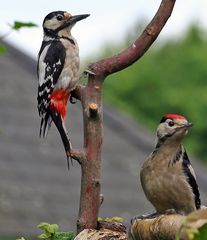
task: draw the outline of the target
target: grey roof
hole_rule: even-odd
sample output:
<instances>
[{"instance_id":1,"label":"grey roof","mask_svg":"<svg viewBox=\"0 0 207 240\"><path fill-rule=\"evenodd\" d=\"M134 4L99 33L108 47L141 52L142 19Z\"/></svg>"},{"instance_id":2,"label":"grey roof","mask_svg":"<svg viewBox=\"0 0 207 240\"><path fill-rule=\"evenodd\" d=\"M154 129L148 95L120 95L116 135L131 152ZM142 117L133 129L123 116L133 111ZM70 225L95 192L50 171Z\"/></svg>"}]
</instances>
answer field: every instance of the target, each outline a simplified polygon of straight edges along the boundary
<instances>
[{"instance_id":1,"label":"grey roof","mask_svg":"<svg viewBox=\"0 0 207 240\"><path fill-rule=\"evenodd\" d=\"M17 234L21 235L37 233L36 225L42 222L57 223L63 231L75 229L76 220L78 212L80 185L80 168L76 162L68 173L64 150L58 133L53 126L46 139L38 139L40 121L36 106L37 82L35 61L9 45L9 56L0 56L0 182L0 234ZM102 179L102 192L104 196L104 201L100 211L100 216L104 217L121 216L128 222L132 216L154 210L144 196L139 181L139 169L143 160L152 150L155 138L145 130L130 119L109 106L105 106L104 117L104 137ZM73 145L77 148L82 146L82 116L80 104L69 105L67 126L69 130ZM194 160L193 164L196 171L203 199L207 200L207 192L206 188L207 178L204 167Z\"/></svg>"}]
</instances>

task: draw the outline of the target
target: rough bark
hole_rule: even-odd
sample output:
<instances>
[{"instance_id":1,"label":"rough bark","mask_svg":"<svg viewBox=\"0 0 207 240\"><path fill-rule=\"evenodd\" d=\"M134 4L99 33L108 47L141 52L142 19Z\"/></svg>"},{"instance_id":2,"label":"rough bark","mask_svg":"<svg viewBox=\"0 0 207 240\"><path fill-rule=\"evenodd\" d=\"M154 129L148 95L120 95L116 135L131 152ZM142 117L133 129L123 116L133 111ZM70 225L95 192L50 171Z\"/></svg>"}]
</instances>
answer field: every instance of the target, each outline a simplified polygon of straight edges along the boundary
<instances>
[{"instance_id":1,"label":"rough bark","mask_svg":"<svg viewBox=\"0 0 207 240\"><path fill-rule=\"evenodd\" d=\"M78 234L74 240L109 240L111 239L116 240L127 240L127 235L126 228L123 224L115 222L109 222L101 221L103 222L98 222L98 229L86 229L79 234Z\"/></svg>"},{"instance_id":2,"label":"rough bark","mask_svg":"<svg viewBox=\"0 0 207 240\"><path fill-rule=\"evenodd\" d=\"M174 240L177 232L180 227L183 220L184 220L184 216L178 215L173 215L160 215L154 218L150 219L138 219L133 222L130 228L129 233L129 240L143 240L141 239L148 240L156 239L165 240Z\"/></svg>"},{"instance_id":3,"label":"rough bark","mask_svg":"<svg viewBox=\"0 0 207 240\"><path fill-rule=\"evenodd\" d=\"M71 157L77 160L81 165L82 172L81 191L80 201L79 216L77 223L77 227L78 233L84 229L88 228L97 229L97 221L100 204L100 194L101 162L102 138L102 116L103 112L102 105L102 85L104 80L108 75L121 70L132 64L136 61L145 53L155 40L170 16L176 0L162 0L160 7L152 20L137 40L127 49L115 56L101 60L89 66L88 81L86 86L78 86L74 92L74 96L81 101L83 110L84 130L84 147L81 151L72 149L71 153Z\"/></svg>"},{"instance_id":4,"label":"rough bark","mask_svg":"<svg viewBox=\"0 0 207 240\"><path fill-rule=\"evenodd\" d=\"M164 215L159 215L153 218L148 218L142 219L138 218L133 221L130 227L128 237L129 240L153 240L157 239L162 240L172 240L176 239L176 235L180 240L190 240L189 229L197 229L201 227L207 223L207 209L202 209L189 214L186 218L186 216L176 214Z\"/></svg>"}]
</instances>

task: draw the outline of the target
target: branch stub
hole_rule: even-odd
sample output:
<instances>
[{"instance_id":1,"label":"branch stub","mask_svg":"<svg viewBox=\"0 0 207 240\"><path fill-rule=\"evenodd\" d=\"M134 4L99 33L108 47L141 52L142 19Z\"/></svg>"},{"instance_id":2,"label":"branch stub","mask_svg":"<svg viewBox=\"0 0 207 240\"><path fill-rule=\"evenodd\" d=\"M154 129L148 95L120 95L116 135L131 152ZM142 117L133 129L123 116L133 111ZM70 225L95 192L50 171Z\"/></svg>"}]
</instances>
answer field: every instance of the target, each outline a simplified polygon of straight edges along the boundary
<instances>
[{"instance_id":1,"label":"branch stub","mask_svg":"<svg viewBox=\"0 0 207 240\"><path fill-rule=\"evenodd\" d=\"M96 118L98 114L98 105L95 103L89 103L88 107L89 111L89 117L92 118Z\"/></svg>"}]
</instances>

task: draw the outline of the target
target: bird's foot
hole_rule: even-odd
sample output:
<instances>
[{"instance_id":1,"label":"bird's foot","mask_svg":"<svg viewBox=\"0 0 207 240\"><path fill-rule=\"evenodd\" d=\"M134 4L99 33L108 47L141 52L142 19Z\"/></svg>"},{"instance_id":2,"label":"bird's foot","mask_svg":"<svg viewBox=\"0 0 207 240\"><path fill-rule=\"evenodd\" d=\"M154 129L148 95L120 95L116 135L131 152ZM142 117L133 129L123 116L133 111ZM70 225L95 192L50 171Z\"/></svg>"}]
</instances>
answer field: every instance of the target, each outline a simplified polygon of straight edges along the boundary
<instances>
[{"instance_id":1,"label":"bird's foot","mask_svg":"<svg viewBox=\"0 0 207 240\"><path fill-rule=\"evenodd\" d=\"M131 225L134 221L138 220L141 220L152 219L158 216L159 214L156 212L148 214L138 215L134 216L131 220Z\"/></svg>"},{"instance_id":2,"label":"bird's foot","mask_svg":"<svg viewBox=\"0 0 207 240\"><path fill-rule=\"evenodd\" d=\"M174 209L168 209L166 210L165 211L166 216L167 215L175 214L179 213Z\"/></svg>"},{"instance_id":3,"label":"bird's foot","mask_svg":"<svg viewBox=\"0 0 207 240\"><path fill-rule=\"evenodd\" d=\"M72 145L70 139L68 138L69 144L69 148L70 149L66 150L66 154L67 160L68 170L70 170L70 162L73 167L73 158L71 157L71 153ZM68 133L67 136L68 137Z\"/></svg>"},{"instance_id":4,"label":"bird's foot","mask_svg":"<svg viewBox=\"0 0 207 240\"><path fill-rule=\"evenodd\" d=\"M70 170L70 162L73 167L73 161L71 156L70 151L68 151L66 152L67 162L68 170Z\"/></svg>"},{"instance_id":5,"label":"bird's foot","mask_svg":"<svg viewBox=\"0 0 207 240\"><path fill-rule=\"evenodd\" d=\"M94 72L88 69L85 69L82 75L85 77L87 77L91 75L94 76L96 75Z\"/></svg>"},{"instance_id":6,"label":"bird's foot","mask_svg":"<svg viewBox=\"0 0 207 240\"><path fill-rule=\"evenodd\" d=\"M73 104L77 103L77 99L73 96L71 94L69 100L71 104ZM75 99L75 100L74 101L74 99Z\"/></svg>"}]
</instances>

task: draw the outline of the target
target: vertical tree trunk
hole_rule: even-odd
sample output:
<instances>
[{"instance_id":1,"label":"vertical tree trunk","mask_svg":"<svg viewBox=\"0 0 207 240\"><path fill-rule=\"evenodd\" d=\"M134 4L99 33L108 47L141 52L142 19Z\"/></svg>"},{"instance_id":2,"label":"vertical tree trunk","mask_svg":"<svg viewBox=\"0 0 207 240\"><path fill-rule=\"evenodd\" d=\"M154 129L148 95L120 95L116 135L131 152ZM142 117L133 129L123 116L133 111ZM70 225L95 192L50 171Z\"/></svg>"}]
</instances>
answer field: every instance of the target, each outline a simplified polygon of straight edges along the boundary
<instances>
[{"instance_id":1,"label":"vertical tree trunk","mask_svg":"<svg viewBox=\"0 0 207 240\"><path fill-rule=\"evenodd\" d=\"M152 20L137 40L129 47L120 53L112 57L104 59L90 65L89 68L88 84L84 87L79 85L74 92L74 96L78 98L81 101L83 110L84 130L84 149L80 151L73 149L71 151L71 157L75 159L80 163L82 171L81 190L79 214L79 218L77 222L77 228L78 232L86 228L96 228L100 204L100 194L101 162L102 136L102 116L103 112L102 105L102 85L104 80L108 75L121 70L129 66L142 57L156 39L170 16L176 0L162 0L159 9Z\"/></svg>"},{"instance_id":2,"label":"vertical tree trunk","mask_svg":"<svg viewBox=\"0 0 207 240\"><path fill-rule=\"evenodd\" d=\"M87 85L82 92L82 105L83 111L84 133L84 141L85 161L82 161L81 166L82 171L80 203L79 216L77 227L78 227L78 232L86 228L96 228L98 215L100 204L100 195L101 161L101 156L102 134L102 95L102 82L98 80L93 76L90 76L89 80Z\"/></svg>"}]
</instances>

